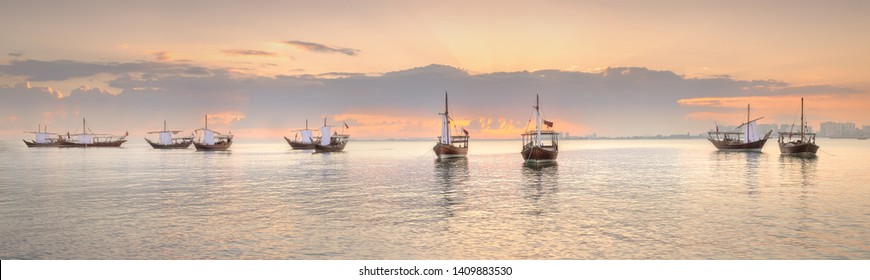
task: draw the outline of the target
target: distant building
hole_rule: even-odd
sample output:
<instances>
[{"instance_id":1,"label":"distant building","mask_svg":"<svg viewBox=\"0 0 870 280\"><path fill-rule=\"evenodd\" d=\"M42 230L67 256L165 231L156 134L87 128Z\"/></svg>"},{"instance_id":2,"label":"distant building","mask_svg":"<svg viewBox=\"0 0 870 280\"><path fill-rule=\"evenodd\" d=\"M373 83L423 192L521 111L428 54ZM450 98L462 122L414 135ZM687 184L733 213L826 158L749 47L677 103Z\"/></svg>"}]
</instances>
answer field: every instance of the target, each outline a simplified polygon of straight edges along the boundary
<instances>
[{"instance_id":1,"label":"distant building","mask_svg":"<svg viewBox=\"0 0 870 280\"><path fill-rule=\"evenodd\" d=\"M829 121L821 123L820 136L829 137L856 137L862 135L855 124L851 122L842 123L836 122Z\"/></svg>"},{"instance_id":2,"label":"distant building","mask_svg":"<svg viewBox=\"0 0 870 280\"><path fill-rule=\"evenodd\" d=\"M776 134L779 130L779 126L775 124L758 124L758 126L757 126L759 134L763 135L767 133L768 131L772 131L772 135Z\"/></svg>"}]
</instances>

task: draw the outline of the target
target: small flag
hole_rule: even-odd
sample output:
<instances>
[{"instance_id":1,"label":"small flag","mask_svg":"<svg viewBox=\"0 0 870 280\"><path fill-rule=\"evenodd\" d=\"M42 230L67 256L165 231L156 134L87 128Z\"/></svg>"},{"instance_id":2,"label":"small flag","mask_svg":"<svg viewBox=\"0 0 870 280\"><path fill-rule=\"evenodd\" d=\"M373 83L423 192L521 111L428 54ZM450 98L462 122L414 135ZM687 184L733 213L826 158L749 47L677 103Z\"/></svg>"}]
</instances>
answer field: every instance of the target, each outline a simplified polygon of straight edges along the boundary
<instances>
[{"instance_id":1,"label":"small flag","mask_svg":"<svg viewBox=\"0 0 870 280\"><path fill-rule=\"evenodd\" d=\"M345 121L344 126L347 128L345 129L349 129L349 127Z\"/></svg>"},{"instance_id":2,"label":"small flag","mask_svg":"<svg viewBox=\"0 0 870 280\"><path fill-rule=\"evenodd\" d=\"M467 136L469 136L469 132L463 127L462 129L463 133Z\"/></svg>"},{"instance_id":3,"label":"small flag","mask_svg":"<svg viewBox=\"0 0 870 280\"><path fill-rule=\"evenodd\" d=\"M553 122L545 120L543 120L544 124L547 126L552 128L554 124Z\"/></svg>"},{"instance_id":4,"label":"small flag","mask_svg":"<svg viewBox=\"0 0 870 280\"><path fill-rule=\"evenodd\" d=\"M129 132L127 131L125 131L125 137L128 136L129 136Z\"/></svg>"}]
</instances>

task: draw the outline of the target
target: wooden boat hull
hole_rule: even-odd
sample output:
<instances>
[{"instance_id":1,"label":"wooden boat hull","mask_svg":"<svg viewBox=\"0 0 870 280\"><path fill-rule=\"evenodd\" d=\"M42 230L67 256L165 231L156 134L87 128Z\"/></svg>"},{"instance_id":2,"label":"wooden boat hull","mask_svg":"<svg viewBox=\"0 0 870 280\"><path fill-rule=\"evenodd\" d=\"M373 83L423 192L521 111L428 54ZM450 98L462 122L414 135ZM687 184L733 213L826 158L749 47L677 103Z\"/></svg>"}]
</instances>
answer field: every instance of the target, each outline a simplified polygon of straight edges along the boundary
<instances>
[{"instance_id":1,"label":"wooden boat hull","mask_svg":"<svg viewBox=\"0 0 870 280\"><path fill-rule=\"evenodd\" d=\"M155 143L146 138L145 140L155 149L187 149L193 143L190 141L185 141L180 143L168 144L163 144Z\"/></svg>"},{"instance_id":2,"label":"wooden boat hull","mask_svg":"<svg viewBox=\"0 0 870 280\"><path fill-rule=\"evenodd\" d=\"M119 147L128 140L125 139L124 140L120 140L104 142L96 142L88 144L82 144L73 142L65 141L60 142L58 147L77 147L81 148L96 147Z\"/></svg>"},{"instance_id":3,"label":"wooden boat hull","mask_svg":"<svg viewBox=\"0 0 870 280\"><path fill-rule=\"evenodd\" d=\"M22 138L23 142L28 146L26 147L60 147L60 143L59 142L41 143L36 143L35 141L31 141L23 140Z\"/></svg>"},{"instance_id":4,"label":"wooden boat hull","mask_svg":"<svg viewBox=\"0 0 870 280\"><path fill-rule=\"evenodd\" d=\"M195 142L193 143L197 151L225 151L229 149L232 144L232 141L228 141L226 142L218 142L214 144L211 145L203 143L199 143Z\"/></svg>"},{"instance_id":5,"label":"wooden boat hull","mask_svg":"<svg viewBox=\"0 0 870 280\"><path fill-rule=\"evenodd\" d=\"M766 138L758 141L747 143L727 141L723 141L707 138L717 149L727 151L761 151L767 140Z\"/></svg>"},{"instance_id":6,"label":"wooden boat hull","mask_svg":"<svg viewBox=\"0 0 870 280\"><path fill-rule=\"evenodd\" d=\"M521 153L524 160L529 161L536 161L540 162L545 161L555 161L558 155L558 147L556 146L549 148L545 148L538 146L530 146L526 145Z\"/></svg>"},{"instance_id":7,"label":"wooden boat hull","mask_svg":"<svg viewBox=\"0 0 870 280\"><path fill-rule=\"evenodd\" d=\"M437 143L433 148L434 153L440 158L455 158L466 157L469 148L462 148L447 144Z\"/></svg>"},{"instance_id":8,"label":"wooden boat hull","mask_svg":"<svg viewBox=\"0 0 870 280\"><path fill-rule=\"evenodd\" d=\"M345 147L347 143L348 142L342 142L344 143L337 144L325 145L315 144L314 148L316 153L325 153L338 152L342 152Z\"/></svg>"},{"instance_id":9,"label":"wooden boat hull","mask_svg":"<svg viewBox=\"0 0 870 280\"><path fill-rule=\"evenodd\" d=\"M781 154L788 155L815 155L820 147L813 143L806 143L801 143L797 144L791 143L780 143L780 148Z\"/></svg>"},{"instance_id":10,"label":"wooden boat hull","mask_svg":"<svg viewBox=\"0 0 870 280\"><path fill-rule=\"evenodd\" d=\"M284 138L289 145L290 145L292 149L297 150L306 150L315 149L315 144L313 143L303 143L298 141L294 141L286 137L284 137Z\"/></svg>"}]
</instances>

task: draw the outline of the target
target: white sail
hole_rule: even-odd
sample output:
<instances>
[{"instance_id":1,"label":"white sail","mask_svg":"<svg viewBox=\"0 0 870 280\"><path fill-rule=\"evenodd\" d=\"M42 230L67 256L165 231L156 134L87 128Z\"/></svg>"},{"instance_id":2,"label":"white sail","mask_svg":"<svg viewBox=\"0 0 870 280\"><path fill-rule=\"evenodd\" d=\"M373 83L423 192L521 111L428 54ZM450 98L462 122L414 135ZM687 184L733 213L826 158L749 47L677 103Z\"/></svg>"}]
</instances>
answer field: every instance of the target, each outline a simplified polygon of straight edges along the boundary
<instances>
[{"instance_id":1,"label":"white sail","mask_svg":"<svg viewBox=\"0 0 870 280\"><path fill-rule=\"evenodd\" d=\"M214 138L214 132L210 130L206 129L204 129L203 143L210 145L212 145L215 143Z\"/></svg>"},{"instance_id":2,"label":"white sail","mask_svg":"<svg viewBox=\"0 0 870 280\"><path fill-rule=\"evenodd\" d=\"M78 137L78 144L92 144L94 143L93 139L93 135L89 134L79 134Z\"/></svg>"},{"instance_id":3,"label":"white sail","mask_svg":"<svg viewBox=\"0 0 870 280\"><path fill-rule=\"evenodd\" d=\"M40 144L44 143L48 143L47 139L48 133L38 132L36 133L35 134L35 143L40 143Z\"/></svg>"},{"instance_id":4,"label":"white sail","mask_svg":"<svg viewBox=\"0 0 870 280\"><path fill-rule=\"evenodd\" d=\"M451 141L449 133L449 119L447 115L446 114L442 114L442 127L440 143L445 144L451 144Z\"/></svg>"},{"instance_id":5,"label":"white sail","mask_svg":"<svg viewBox=\"0 0 870 280\"><path fill-rule=\"evenodd\" d=\"M308 144L312 143L312 132L311 130L305 129L306 130L301 130L301 142L307 144Z\"/></svg>"},{"instance_id":6,"label":"white sail","mask_svg":"<svg viewBox=\"0 0 870 280\"><path fill-rule=\"evenodd\" d=\"M172 142L172 137L171 132L167 131L163 131L165 132L160 132L159 135L158 143L166 145L167 144L171 144Z\"/></svg>"},{"instance_id":7,"label":"white sail","mask_svg":"<svg viewBox=\"0 0 870 280\"><path fill-rule=\"evenodd\" d=\"M329 126L325 126L321 128L321 145L325 146L330 144L331 138L330 140L331 135L330 128Z\"/></svg>"},{"instance_id":8,"label":"white sail","mask_svg":"<svg viewBox=\"0 0 870 280\"><path fill-rule=\"evenodd\" d=\"M755 121L753 121L748 123L744 126L745 128L744 135L745 133L744 143L749 143L759 141L760 139L758 135L757 127Z\"/></svg>"}]
</instances>

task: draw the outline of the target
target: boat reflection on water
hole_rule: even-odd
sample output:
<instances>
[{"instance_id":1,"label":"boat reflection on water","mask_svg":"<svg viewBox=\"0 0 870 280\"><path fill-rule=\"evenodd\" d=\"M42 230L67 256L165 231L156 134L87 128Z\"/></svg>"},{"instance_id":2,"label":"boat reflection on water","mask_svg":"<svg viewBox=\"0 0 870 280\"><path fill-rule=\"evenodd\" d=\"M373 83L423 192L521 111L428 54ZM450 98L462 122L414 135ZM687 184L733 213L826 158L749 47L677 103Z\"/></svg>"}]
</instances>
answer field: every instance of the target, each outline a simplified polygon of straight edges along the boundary
<instances>
[{"instance_id":1,"label":"boat reflection on water","mask_svg":"<svg viewBox=\"0 0 870 280\"><path fill-rule=\"evenodd\" d=\"M449 218L454 216L458 206L463 204L465 200L462 190L469 178L468 165L468 160L463 156L458 158L442 158L434 160L434 170L435 180L441 194L443 196L442 205L445 217Z\"/></svg>"},{"instance_id":2,"label":"boat reflection on water","mask_svg":"<svg viewBox=\"0 0 870 280\"><path fill-rule=\"evenodd\" d=\"M714 163L713 168L718 179L723 174L734 174L723 178L728 178L727 180L717 181L722 184L726 185L741 181L746 188L745 194L751 196L755 196L759 194L759 182L763 181L762 175L764 171L762 167L768 155L759 151L740 151L740 152L725 150L712 151L710 158Z\"/></svg>"},{"instance_id":3,"label":"boat reflection on water","mask_svg":"<svg viewBox=\"0 0 870 280\"><path fill-rule=\"evenodd\" d=\"M814 184L816 175L817 156L814 154L811 155L795 156L787 154L780 154L779 161L783 176L787 176L791 177L791 181L795 181L794 177L799 177L801 185L805 187Z\"/></svg>"},{"instance_id":4,"label":"boat reflection on water","mask_svg":"<svg viewBox=\"0 0 870 280\"><path fill-rule=\"evenodd\" d=\"M533 216L540 216L555 212L555 194L559 191L558 164L556 161L544 162L532 162L526 161L523 165L522 173L524 182L526 187L522 189L525 197L529 200L527 207L523 213Z\"/></svg>"},{"instance_id":5,"label":"boat reflection on water","mask_svg":"<svg viewBox=\"0 0 870 280\"><path fill-rule=\"evenodd\" d=\"M558 169L558 162L554 161L528 161L523 163L524 171L529 170L535 170L542 171L547 170L551 172L553 172Z\"/></svg>"}]
</instances>

